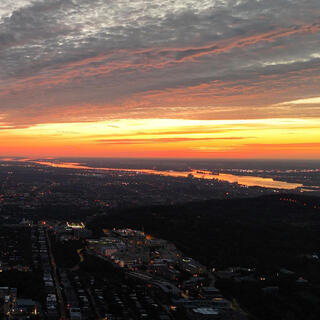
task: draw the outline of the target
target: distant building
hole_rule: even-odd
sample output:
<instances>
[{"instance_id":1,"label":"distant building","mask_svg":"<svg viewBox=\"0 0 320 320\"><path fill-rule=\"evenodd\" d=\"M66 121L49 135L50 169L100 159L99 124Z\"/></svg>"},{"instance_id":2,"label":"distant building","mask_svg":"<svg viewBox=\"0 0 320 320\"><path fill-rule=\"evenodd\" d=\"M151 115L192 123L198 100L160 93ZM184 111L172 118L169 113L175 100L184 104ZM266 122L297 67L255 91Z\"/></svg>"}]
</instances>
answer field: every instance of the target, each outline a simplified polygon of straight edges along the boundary
<instances>
[{"instance_id":1,"label":"distant building","mask_svg":"<svg viewBox=\"0 0 320 320\"><path fill-rule=\"evenodd\" d=\"M70 311L70 319L73 320L81 320L81 312L80 308L70 308L69 313Z\"/></svg>"},{"instance_id":2,"label":"distant building","mask_svg":"<svg viewBox=\"0 0 320 320\"><path fill-rule=\"evenodd\" d=\"M20 223L20 225L30 227L34 226L33 225L33 221L25 219L26 218L23 218Z\"/></svg>"},{"instance_id":3,"label":"distant building","mask_svg":"<svg viewBox=\"0 0 320 320\"><path fill-rule=\"evenodd\" d=\"M24 317L38 314L36 302L30 299L17 299L10 313L11 314L15 317L16 316L20 317L22 316Z\"/></svg>"}]
</instances>

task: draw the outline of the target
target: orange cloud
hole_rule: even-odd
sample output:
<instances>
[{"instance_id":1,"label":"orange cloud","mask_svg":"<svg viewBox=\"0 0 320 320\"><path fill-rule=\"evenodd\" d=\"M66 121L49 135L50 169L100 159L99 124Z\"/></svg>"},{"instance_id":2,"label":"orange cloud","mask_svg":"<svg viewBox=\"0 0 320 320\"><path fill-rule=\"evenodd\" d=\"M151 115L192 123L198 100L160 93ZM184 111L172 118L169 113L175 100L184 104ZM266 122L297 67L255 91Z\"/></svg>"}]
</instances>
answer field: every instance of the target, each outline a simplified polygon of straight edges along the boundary
<instances>
[{"instance_id":1,"label":"orange cloud","mask_svg":"<svg viewBox=\"0 0 320 320\"><path fill-rule=\"evenodd\" d=\"M140 139L142 138L136 139L109 139L97 140L98 143L109 144L121 145L126 144L124 145L137 144L145 144L162 143L166 143L185 142L202 141L223 140L238 140L245 139L242 137L218 137L212 138L208 137L204 138L192 138L182 137L180 138L160 138Z\"/></svg>"}]
</instances>

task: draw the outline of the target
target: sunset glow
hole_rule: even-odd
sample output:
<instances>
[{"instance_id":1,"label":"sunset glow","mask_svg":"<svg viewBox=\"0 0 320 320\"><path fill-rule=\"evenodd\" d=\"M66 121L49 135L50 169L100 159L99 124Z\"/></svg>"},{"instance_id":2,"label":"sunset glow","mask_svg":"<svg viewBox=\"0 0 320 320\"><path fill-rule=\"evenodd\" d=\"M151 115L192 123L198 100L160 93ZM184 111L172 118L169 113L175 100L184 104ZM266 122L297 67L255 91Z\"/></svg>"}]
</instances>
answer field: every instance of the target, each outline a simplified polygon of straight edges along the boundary
<instances>
[{"instance_id":1,"label":"sunset glow","mask_svg":"<svg viewBox=\"0 0 320 320\"><path fill-rule=\"evenodd\" d=\"M109 121L77 123L40 124L21 129L3 129L0 133L2 154L11 155L36 157L45 156L75 156L130 157L230 157L249 158L253 157L264 158L284 158L288 157L299 158L317 158L320 154L320 119L264 119L242 120L194 120L172 119L124 119Z\"/></svg>"},{"instance_id":2,"label":"sunset glow","mask_svg":"<svg viewBox=\"0 0 320 320\"><path fill-rule=\"evenodd\" d=\"M287 158L320 159L320 60L319 43L320 27L318 1L313 0L303 3L292 1L266 3L262 1L223 1L165 0L147 4L143 1L114 1L92 0L57 1L54 5L49 1L5 0L0 3L0 156L49 157L73 156L102 157L252 158Z\"/></svg>"}]
</instances>

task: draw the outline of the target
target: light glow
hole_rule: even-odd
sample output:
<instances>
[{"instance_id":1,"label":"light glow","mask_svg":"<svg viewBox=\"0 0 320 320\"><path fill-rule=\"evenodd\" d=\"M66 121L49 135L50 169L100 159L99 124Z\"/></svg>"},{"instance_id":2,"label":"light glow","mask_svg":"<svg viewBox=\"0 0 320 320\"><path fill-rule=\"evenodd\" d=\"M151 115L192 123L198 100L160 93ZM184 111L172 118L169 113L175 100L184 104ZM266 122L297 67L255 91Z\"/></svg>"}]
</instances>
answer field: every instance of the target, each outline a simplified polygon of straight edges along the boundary
<instances>
[{"instance_id":1,"label":"light glow","mask_svg":"<svg viewBox=\"0 0 320 320\"><path fill-rule=\"evenodd\" d=\"M119 157L215 157L226 158L230 157L247 158L253 157L264 158L319 158L320 152L320 118L311 118L295 119L287 118L285 119L215 120L154 119L123 119L110 121L42 124L20 129L5 129L0 131L0 147L3 155L37 157L78 156Z\"/></svg>"}]
</instances>

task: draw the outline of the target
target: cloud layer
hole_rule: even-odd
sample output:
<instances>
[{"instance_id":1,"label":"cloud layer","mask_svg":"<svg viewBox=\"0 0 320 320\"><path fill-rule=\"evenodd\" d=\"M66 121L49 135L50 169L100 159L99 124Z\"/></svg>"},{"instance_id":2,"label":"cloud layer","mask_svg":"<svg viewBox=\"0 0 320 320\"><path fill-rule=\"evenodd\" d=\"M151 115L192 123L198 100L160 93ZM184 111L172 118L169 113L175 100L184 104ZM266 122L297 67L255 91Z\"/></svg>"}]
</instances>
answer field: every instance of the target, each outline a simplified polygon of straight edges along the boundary
<instances>
[{"instance_id":1,"label":"cloud layer","mask_svg":"<svg viewBox=\"0 0 320 320\"><path fill-rule=\"evenodd\" d=\"M320 117L320 107L318 103L290 104L290 101L319 97L320 87L320 12L318 0L224 0L164 0L158 1L134 0L2 0L0 6L0 126L17 128L42 123L55 122L94 121L119 118L168 118L219 119L287 117Z\"/></svg>"}]
</instances>

